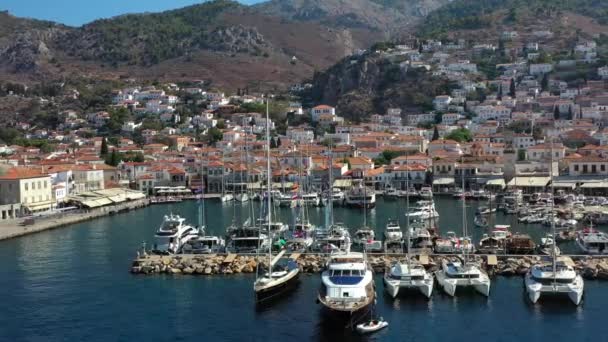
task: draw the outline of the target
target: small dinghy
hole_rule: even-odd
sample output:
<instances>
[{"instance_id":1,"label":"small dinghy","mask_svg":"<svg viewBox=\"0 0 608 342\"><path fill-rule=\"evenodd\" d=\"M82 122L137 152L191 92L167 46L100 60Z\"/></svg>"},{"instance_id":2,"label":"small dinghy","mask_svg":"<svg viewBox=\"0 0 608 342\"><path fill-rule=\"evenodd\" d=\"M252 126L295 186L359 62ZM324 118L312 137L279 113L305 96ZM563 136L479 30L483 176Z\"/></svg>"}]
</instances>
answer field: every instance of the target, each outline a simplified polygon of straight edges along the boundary
<instances>
[{"instance_id":1,"label":"small dinghy","mask_svg":"<svg viewBox=\"0 0 608 342\"><path fill-rule=\"evenodd\" d=\"M357 331L362 334L372 333L380 330L388 326L388 322L384 321L381 317L380 319L373 319L370 321L359 324L356 327Z\"/></svg>"}]
</instances>

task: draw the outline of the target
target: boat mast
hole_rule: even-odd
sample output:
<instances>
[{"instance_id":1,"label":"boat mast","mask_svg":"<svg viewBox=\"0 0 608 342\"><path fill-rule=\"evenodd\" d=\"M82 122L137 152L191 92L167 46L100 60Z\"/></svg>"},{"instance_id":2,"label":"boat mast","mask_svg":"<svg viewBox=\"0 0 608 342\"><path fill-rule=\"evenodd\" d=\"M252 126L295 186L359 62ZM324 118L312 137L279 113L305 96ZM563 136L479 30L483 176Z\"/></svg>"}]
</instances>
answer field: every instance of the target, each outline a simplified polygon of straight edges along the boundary
<instances>
[{"instance_id":1,"label":"boat mast","mask_svg":"<svg viewBox=\"0 0 608 342\"><path fill-rule=\"evenodd\" d=\"M204 172L204 167L202 161L201 162L201 188L200 186L201 193L201 197L199 201L198 216L199 229L199 233L203 234L202 232L205 228L205 224L204 219L205 221L204 212L204 176L203 178ZM207 167L208 165L208 157L207 159Z\"/></svg>"},{"instance_id":2,"label":"boat mast","mask_svg":"<svg viewBox=\"0 0 608 342\"><path fill-rule=\"evenodd\" d=\"M556 233L555 228L554 207L555 203L554 199L553 164L553 140L554 139L550 138L550 167L549 167L551 187L550 186L551 191L550 214L549 216L551 221L551 226L553 238L552 251L552 264L553 278L554 284L556 281Z\"/></svg>"},{"instance_id":3,"label":"boat mast","mask_svg":"<svg viewBox=\"0 0 608 342\"><path fill-rule=\"evenodd\" d=\"M464 195L465 185L464 174L464 170L463 168L464 164L463 157L461 157L461 181L463 190L462 203L462 214L463 236L463 243L465 242L464 238L465 238L467 234L466 209L466 196ZM463 246L462 247L464 263L465 265L467 262L467 248Z\"/></svg>"},{"instance_id":4,"label":"boat mast","mask_svg":"<svg viewBox=\"0 0 608 342\"><path fill-rule=\"evenodd\" d=\"M410 266L409 268L411 254L410 239L410 232L409 223L410 219L409 214L409 203L410 205L409 198L409 167L407 159L407 153L406 156L406 246L407 250L406 259L407 257L406 262L408 266L408 272L409 270L411 275L411 273Z\"/></svg>"},{"instance_id":5,"label":"boat mast","mask_svg":"<svg viewBox=\"0 0 608 342\"><path fill-rule=\"evenodd\" d=\"M271 155L270 150L270 144L269 105L269 100L267 97L266 102L266 127L267 149L267 166L267 192L268 220L267 224L268 230L268 236L270 237L270 241L268 249L269 266L268 273L268 278L272 278L272 248L271 225L272 218L271 213L271 188L272 184L271 183L272 177L271 173L270 160Z\"/></svg>"},{"instance_id":6,"label":"boat mast","mask_svg":"<svg viewBox=\"0 0 608 342\"><path fill-rule=\"evenodd\" d=\"M332 153L333 138L331 138L329 144L329 163L328 167L329 173L329 187L330 199L328 205L329 222L329 226L328 228L333 226L334 224L333 207L333 151Z\"/></svg>"}]
</instances>

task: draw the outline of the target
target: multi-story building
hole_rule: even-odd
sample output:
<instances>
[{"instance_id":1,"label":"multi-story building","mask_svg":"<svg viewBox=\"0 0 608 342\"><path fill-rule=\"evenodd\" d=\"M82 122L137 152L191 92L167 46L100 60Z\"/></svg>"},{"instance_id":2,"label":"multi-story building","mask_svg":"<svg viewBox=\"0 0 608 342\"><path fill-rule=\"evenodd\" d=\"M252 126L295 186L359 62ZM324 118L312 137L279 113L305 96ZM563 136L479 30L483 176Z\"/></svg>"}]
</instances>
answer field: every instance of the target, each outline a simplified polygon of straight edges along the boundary
<instances>
[{"instance_id":1,"label":"multi-story building","mask_svg":"<svg viewBox=\"0 0 608 342\"><path fill-rule=\"evenodd\" d=\"M12 218L29 213L45 211L51 209L53 204L51 180L49 175L41 173L38 169L34 169L18 167L13 167L0 172L0 209L2 213L2 218Z\"/></svg>"}]
</instances>

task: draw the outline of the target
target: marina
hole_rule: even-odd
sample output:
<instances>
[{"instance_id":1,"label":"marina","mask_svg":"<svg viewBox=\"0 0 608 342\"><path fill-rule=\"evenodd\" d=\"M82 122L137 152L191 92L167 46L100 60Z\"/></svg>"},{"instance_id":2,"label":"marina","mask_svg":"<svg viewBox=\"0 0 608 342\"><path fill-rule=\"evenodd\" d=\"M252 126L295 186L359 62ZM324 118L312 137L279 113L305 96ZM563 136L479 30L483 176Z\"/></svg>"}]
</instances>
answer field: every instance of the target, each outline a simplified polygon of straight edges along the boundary
<instances>
[{"instance_id":1,"label":"marina","mask_svg":"<svg viewBox=\"0 0 608 342\"><path fill-rule=\"evenodd\" d=\"M3 266L0 270L0 284L14 295L7 299L8 314L0 317L3 328L1 335L9 340L16 336L44 336L49 339L59 339L103 341L119 335L125 339L191 339L201 336L229 341L266 339L269 335L253 328L260 325L272 325L274 337L296 336L300 339L313 340L339 339L358 340L357 333L325 322L315 301L321 280L322 261L316 267L305 268L297 288L283 299L268 307L256 308L252 287L255 276L251 262L252 272L233 273L228 276L200 276L159 274L152 276L133 275L129 271L136 250L141 248L143 240L148 240L148 245L164 216L171 212L181 215L190 223L197 222L197 204L194 200L185 202L146 207L141 209L78 224L69 229L59 229L1 242L0 254ZM401 295L394 299L383 291L382 267L374 267L374 279L378 296L376 310L391 325L373 336L380 340L394 340L415 330L420 338L449 338L463 315L476 324L466 334L472 336L500 334L512 338L529 338L531 331L544 328L548 332L565 323L572 327L556 335L543 333L542 338L549 337L557 341L578 340L608 332L598 320L608 300L605 281L586 280L583 304L577 307L567 301L541 301L536 306L529 303L522 290L523 276L493 276L491 296L465 295L452 298L438 290L430 297ZM221 235L232 222L233 206L211 200L205 202L207 217L207 235ZM368 223L380 237L398 203L379 198L376 208L368 212ZM336 206L334 218L351 227L362 220L361 211ZM460 216L453 198L435 198L439 216ZM540 240L548 229L540 225L518 228ZM608 277L608 266L593 260L595 278ZM323 223L322 208L309 210L310 223ZM533 256L498 256L498 261L511 258L520 263ZM193 316L213 324L213 329L207 324L185 324ZM288 223L291 209L281 208L279 218ZM456 226L440 221L440 231L457 230ZM314 254L299 254L298 262L313 258ZM503 217L498 215L499 222L516 224L507 216ZM563 247L572 252L576 250L573 241ZM376 264L383 255L372 256L369 263ZM236 206L236 216L246 210L245 206ZM233 255L233 264L240 264L241 256ZM155 256L150 258L175 258L183 256ZM234 331L233 324L238 324L243 331ZM483 234L474 230L472 235L477 238ZM515 274L516 270L505 269L505 273ZM223 260L227 255L217 254L216 258ZM575 261L586 260L587 256L579 256ZM177 332L165 329L167 325L175 328ZM44 309L33 310L41 304L45 304ZM191 257L209 258L208 254ZM108 326L114 326L113 331L104 330ZM475 208L466 208L473 215ZM488 256L473 256L484 260Z\"/></svg>"}]
</instances>

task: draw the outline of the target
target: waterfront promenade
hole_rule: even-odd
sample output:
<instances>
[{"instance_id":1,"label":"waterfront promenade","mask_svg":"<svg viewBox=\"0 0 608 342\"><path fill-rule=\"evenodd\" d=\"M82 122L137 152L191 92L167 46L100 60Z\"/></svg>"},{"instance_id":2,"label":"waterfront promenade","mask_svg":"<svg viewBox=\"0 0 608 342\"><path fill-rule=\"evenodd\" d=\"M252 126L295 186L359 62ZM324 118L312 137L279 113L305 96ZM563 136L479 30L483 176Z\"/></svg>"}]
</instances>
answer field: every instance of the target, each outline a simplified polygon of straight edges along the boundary
<instances>
[{"instance_id":1,"label":"waterfront promenade","mask_svg":"<svg viewBox=\"0 0 608 342\"><path fill-rule=\"evenodd\" d=\"M53 229L117 213L143 207L149 205L149 200L145 198L124 203L117 204L89 210L83 209L76 212L60 213L44 216L33 217L33 224L24 225L26 219L22 218L11 220L0 221L0 240L10 239L47 230Z\"/></svg>"}]
</instances>

